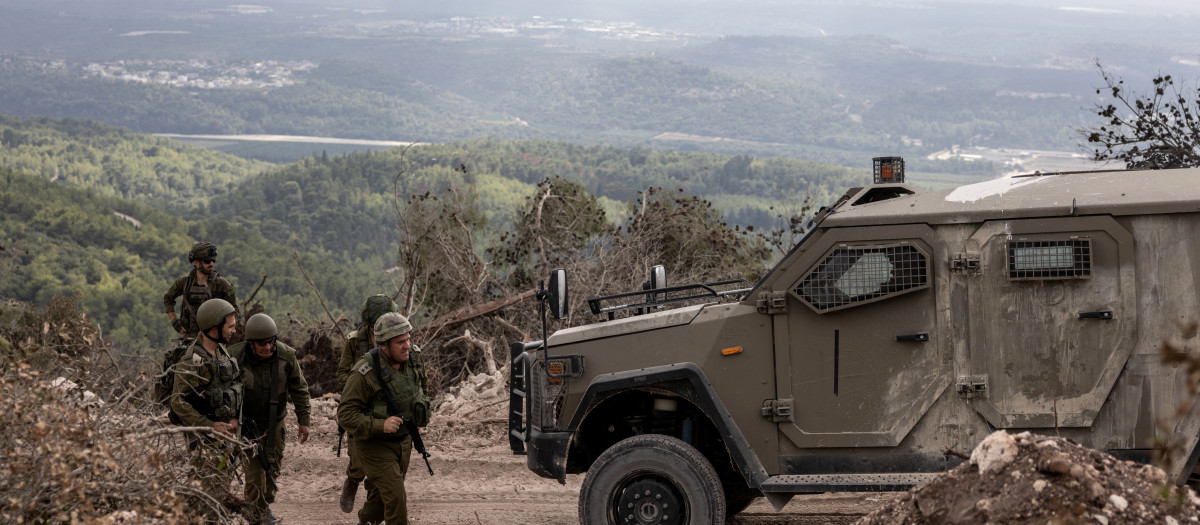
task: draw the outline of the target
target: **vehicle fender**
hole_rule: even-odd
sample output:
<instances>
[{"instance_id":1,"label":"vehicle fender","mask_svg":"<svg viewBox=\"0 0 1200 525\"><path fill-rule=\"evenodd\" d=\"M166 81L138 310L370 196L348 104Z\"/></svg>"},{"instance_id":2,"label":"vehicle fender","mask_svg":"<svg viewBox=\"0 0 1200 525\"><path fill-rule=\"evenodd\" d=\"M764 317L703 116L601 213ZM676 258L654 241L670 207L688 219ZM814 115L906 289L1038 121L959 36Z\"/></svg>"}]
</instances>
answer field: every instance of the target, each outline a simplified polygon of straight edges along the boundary
<instances>
[{"instance_id":1,"label":"vehicle fender","mask_svg":"<svg viewBox=\"0 0 1200 525\"><path fill-rule=\"evenodd\" d=\"M600 375L594 378L584 393L580 403L581 410L576 410L568 426L568 431L574 434L592 410L613 394L631 390L670 392L694 404L704 412L719 432L729 453L750 488L756 488L769 476L701 368L694 363L685 362Z\"/></svg>"}]
</instances>

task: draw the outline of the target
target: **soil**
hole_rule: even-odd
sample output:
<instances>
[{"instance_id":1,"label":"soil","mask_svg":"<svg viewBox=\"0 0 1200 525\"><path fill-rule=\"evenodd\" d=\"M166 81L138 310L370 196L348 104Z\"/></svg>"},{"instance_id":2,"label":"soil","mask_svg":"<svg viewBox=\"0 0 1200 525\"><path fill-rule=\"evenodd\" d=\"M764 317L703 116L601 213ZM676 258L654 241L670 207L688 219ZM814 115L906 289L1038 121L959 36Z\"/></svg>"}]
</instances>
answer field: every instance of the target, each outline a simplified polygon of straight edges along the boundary
<instances>
[{"instance_id":1,"label":"soil","mask_svg":"<svg viewBox=\"0 0 1200 525\"><path fill-rule=\"evenodd\" d=\"M967 461L873 512L858 523L865 525L896 524L1052 523L1057 524L1092 523L1150 523L1175 525L1200 521L1200 500L1190 488L1168 486L1166 474L1157 467L1116 459L1107 454L1083 447L1067 439L1033 435L1025 432L1014 436L999 430L980 442Z\"/></svg>"},{"instance_id":2,"label":"soil","mask_svg":"<svg viewBox=\"0 0 1200 525\"><path fill-rule=\"evenodd\" d=\"M744 525L825 524L1008 523L1147 523L1180 524L1200 522L1200 498L1185 488L1173 498L1163 496L1164 473L1157 468L1120 460L1062 439L1025 434L1009 435L1001 431L988 437L963 464L928 483L904 493L835 493L796 496L778 513L762 498L729 522ZM583 475L572 475L563 483L538 477L525 467L525 456L514 455L508 446L506 378L503 371L471 377L462 386L436 402L432 424L423 433L435 474L431 477L415 454L406 483L411 523L427 525L577 524L577 497ZM285 525L357 524L356 513L342 513L337 504L348 458L336 456L336 394L313 400L311 437L304 445L295 442L295 419L289 415L288 441L274 511ZM366 490L360 489L355 509L362 505Z\"/></svg>"}]
</instances>

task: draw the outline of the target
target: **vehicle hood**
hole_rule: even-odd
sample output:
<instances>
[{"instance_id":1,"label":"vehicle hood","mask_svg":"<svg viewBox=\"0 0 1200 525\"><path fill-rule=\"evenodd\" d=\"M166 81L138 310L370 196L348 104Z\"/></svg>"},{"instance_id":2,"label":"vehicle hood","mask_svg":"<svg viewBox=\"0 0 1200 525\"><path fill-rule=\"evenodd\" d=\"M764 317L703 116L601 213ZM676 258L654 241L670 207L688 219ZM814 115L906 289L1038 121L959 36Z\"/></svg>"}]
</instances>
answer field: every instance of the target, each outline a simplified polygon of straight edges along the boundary
<instances>
[{"instance_id":1,"label":"vehicle hood","mask_svg":"<svg viewBox=\"0 0 1200 525\"><path fill-rule=\"evenodd\" d=\"M653 330L688 324L696 318L706 305L697 305L627 317L620 319L564 329L555 332L547 339L550 347L570 344L578 342Z\"/></svg>"}]
</instances>

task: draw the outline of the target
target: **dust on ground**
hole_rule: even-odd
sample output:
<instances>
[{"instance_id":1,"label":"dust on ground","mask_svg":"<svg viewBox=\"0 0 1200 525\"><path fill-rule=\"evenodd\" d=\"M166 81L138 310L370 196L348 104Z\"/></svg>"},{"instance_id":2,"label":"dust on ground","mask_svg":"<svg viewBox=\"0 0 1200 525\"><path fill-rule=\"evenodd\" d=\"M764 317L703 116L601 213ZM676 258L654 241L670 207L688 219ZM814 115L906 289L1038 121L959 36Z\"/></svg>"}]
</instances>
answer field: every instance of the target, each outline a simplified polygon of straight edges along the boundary
<instances>
[{"instance_id":1,"label":"dust on ground","mask_svg":"<svg viewBox=\"0 0 1200 525\"><path fill-rule=\"evenodd\" d=\"M1024 434L1010 435L1002 431L987 437L965 462L928 483L904 493L833 493L796 496L778 513L762 498L729 522L740 525L979 523L1158 523L1174 525L1200 522L1200 500L1189 490L1179 490L1175 496L1164 496L1165 474L1155 467L1120 460L1064 439ZM569 475L564 483L539 477L526 467L525 456L514 455L509 447L507 428L508 391L505 370L475 375L435 402L435 415L423 434L436 475L430 476L416 453L406 481L411 522L426 525L476 524L483 525L538 524L565 525L578 523L577 502L583 475ZM286 525L357 524L356 513L342 513L337 505L348 457L336 457L336 395L313 400L311 439L305 444L295 442L295 418L289 415L287 444L276 503L271 507ZM365 489L359 489L356 509L364 503Z\"/></svg>"}]
</instances>

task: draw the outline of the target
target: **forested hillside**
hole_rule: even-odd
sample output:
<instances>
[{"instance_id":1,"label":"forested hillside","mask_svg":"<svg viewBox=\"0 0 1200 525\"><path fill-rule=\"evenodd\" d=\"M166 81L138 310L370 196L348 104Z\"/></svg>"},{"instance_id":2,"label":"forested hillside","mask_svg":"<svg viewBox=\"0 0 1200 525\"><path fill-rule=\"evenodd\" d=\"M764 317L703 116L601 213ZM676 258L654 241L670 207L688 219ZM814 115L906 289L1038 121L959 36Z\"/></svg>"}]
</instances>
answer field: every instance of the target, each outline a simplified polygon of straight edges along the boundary
<instances>
[{"instance_id":1,"label":"forested hillside","mask_svg":"<svg viewBox=\"0 0 1200 525\"><path fill-rule=\"evenodd\" d=\"M266 173L242 184L226 198L212 200L207 215L234 218L255 225L268 237L278 239L298 236L305 244L335 253L385 257L392 251L396 212L392 196L439 192L450 184L473 188L478 203L497 232L512 228L511 218L521 198L530 193L538 182L556 177L575 182L597 197L611 213L652 187L678 188L713 202L730 224L768 228L776 214L771 208L798 207L809 194L816 203L827 203L847 187L862 183L867 173L829 165L783 158L756 159L751 157L578 145L546 141L506 141L483 139L321 158L313 157Z\"/></svg>"},{"instance_id":2,"label":"forested hillside","mask_svg":"<svg viewBox=\"0 0 1200 525\"><path fill-rule=\"evenodd\" d=\"M35 117L24 120L0 114L0 166L60 183L88 189L94 194L134 200L179 213L207 202L211 196L229 191L238 182L266 169L270 164L218 153L165 139L131 132L125 129L92 121L71 118L57 119Z\"/></svg>"},{"instance_id":3,"label":"forested hillside","mask_svg":"<svg viewBox=\"0 0 1200 525\"><path fill-rule=\"evenodd\" d=\"M403 140L444 141L479 134L502 134L509 128L478 122L481 112L469 101L460 98L443 104L436 95L428 98L418 97L414 103L394 93L395 85L382 91L332 84L323 79L340 77L346 68L338 61L303 84L266 92L259 90L186 90L167 86L102 78L81 78L78 68L46 67L32 63L17 61L0 64L0 112L21 117L42 116L96 120L146 133L234 134L261 133L332 136L336 137Z\"/></svg>"},{"instance_id":4,"label":"forested hillside","mask_svg":"<svg viewBox=\"0 0 1200 525\"><path fill-rule=\"evenodd\" d=\"M317 315L324 310L293 258L294 248L333 314L356 311L364 295L397 287L390 269L399 265L400 217L412 195L441 194L453 185L484 220L469 249L484 258L489 249L516 261L522 248L502 246L504 237L524 226L515 218L547 179L575 184L605 212L596 219L616 227L641 199L705 198L705 221L764 229L777 224L779 214L798 213L805 204L825 204L850 186L863 184L867 172L793 159L578 145L559 142L485 139L342 155L316 155L285 166L255 163L88 121L0 117L2 183L0 200L0 296L38 303L60 294L80 293L80 303L118 344L160 343L170 335L160 300L171 280L191 269L184 254L194 241L209 241L219 245L218 271L233 281L243 301L266 279L255 299L270 311Z\"/></svg>"},{"instance_id":5,"label":"forested hillside","mask_svg":"<svg viewBox=\"0 0 1200 525\"><path fill-rule=\"evenodd\" d=\"M789 77L741 76L657 57L582 58L558 68L531 69L522 75L495 82L503 87L485 91L471 85L441 87L364 62L329 60L313 70L296 74L297 84L269 90L193 89L81 77L80 64L44 67L18 61L0 65L0 111L22 117L38 115L95 119L147 133L222 134L264 133L407 141L444 142L478 137L563 140L577 143L803 158L850 166L874 155L907 154L915 160L925 153L958 144L1003 145L1013 147L1064 148L1071 138L1062 100L998 95L993 85L956 89L956 93L893 90L880 94L856 94ZM970 164L923 161L922 172L996 176L1002 168L986 161ZM475 98L464 96L457 89L477 94Z\"/></svg>"},{"instance_id":6,"label":"forested hillside","mask_svg":"<svg viewBox=\"0 0 1200 525\"><path fill-rule=\"evenodd\" d=\"M246 300L265 275L266 283L255 299L275 311L320 312L320 307L296 265L289 244L264 238L256 229L218 218L180 217L130 200L101 196L95 192L0 168L0 289L0 296L42 304L58 294L78 294L80 306L91 314L110 337L119 345L162 344L170 334L161 299L171 280L191 269L185 254L195 240L209 240L221 246L217 270L235 282L241 300ZM336 305L350 305L362 300L363 290L380 289L382 261L377 258L357 265L345 265L340 257L320 257L299 245L300 256L322 293Z\"/></svg>"}]
</instances>

